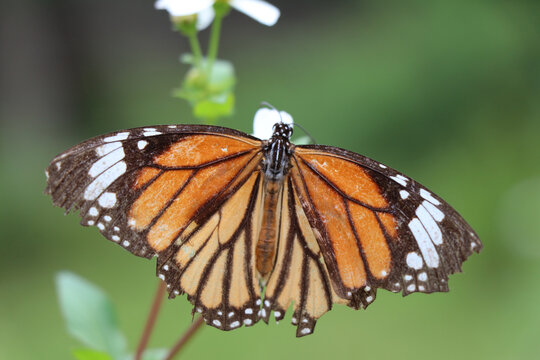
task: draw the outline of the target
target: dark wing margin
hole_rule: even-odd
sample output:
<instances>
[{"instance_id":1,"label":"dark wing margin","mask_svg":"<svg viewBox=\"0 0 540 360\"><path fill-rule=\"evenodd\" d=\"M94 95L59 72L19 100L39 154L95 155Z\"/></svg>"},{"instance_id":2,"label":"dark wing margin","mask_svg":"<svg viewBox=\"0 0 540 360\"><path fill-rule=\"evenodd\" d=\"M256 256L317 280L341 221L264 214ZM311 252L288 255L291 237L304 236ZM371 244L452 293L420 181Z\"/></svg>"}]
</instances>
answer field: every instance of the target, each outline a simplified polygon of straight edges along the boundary
<instances>
[{"instance_id":1,"label":"dark wing margin","mask_svg":"<svg viewBox=\"0 0 540 360\"><path fill-rule=\"evenodd\" d=\"M351 299L365 290L379 287L406 295L415 292L425 292L448 291L448 276L461 270L461 264L474 252L480 252L482 245L475 232L452 207L417 182L386 166L363 156L341 149L328 146L309 145L296 147L293 161L292 178L298 189L302 204L321 247L334 289L342 298ZM359 302L352 301L348 305L355 307ZM355 246L358 253L350 256Z\"/></svg>"}]
</instances>

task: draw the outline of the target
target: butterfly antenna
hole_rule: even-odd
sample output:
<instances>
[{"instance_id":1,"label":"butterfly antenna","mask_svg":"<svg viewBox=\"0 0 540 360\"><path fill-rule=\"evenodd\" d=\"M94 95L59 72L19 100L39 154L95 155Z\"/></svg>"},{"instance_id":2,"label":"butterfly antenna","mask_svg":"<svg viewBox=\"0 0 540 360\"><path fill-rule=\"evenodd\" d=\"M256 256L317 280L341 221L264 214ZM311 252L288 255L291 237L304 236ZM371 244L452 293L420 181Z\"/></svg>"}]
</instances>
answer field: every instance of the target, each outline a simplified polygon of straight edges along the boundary
<instances>
[{"instance_id":1,"label":"butterfly antenna","mask_svg":"<svg viewBox=\"0 0 540 360\"><path fill-rule=\"evenodd\" d=\"M310 138L311 142L315 145L317 144L316 140L314 138L306 129L296 122L294 122L293 125L299 128Z\"/></svg>"},{"instance_id":2,"label":"butterfly antenna","mask_svg":"<svg viewBox=\"0 0 540 360\"><path fill-rule=\"evenodd\" d=\"M265 101L263 101L262 103L261 101L259 108L266 107L271 109L277 112L280 117L281 122L283 122L283 120L281 114L281 113L276 107L269 103Z\"/></svg>"}]
</instances>

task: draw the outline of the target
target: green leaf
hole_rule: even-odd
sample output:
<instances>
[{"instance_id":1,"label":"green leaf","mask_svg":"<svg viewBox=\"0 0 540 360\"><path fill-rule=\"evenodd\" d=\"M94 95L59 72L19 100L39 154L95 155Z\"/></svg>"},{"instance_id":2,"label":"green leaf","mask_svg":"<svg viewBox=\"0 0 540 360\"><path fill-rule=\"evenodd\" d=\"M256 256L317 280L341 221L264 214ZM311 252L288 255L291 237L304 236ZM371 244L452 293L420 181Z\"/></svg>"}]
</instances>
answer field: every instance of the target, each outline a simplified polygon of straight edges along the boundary
<instances>
[{"instance_id":1,"label":"green leaf","mask_svg":"<svg viewBox=\"0 0 540 360\"><path fill-rule=\"evenodd\" d=\"M212 69L210 69L210 73L209 86L210 90L214 93L221 93L226 91L231 90L235 83L235 76L234 67L231 62L224 60L216 60L213 65Z\"/></svg>"},{"instance_id":2,"label":"green leaf","mask_svg":"<svg viewBox=\"0 0 540 360\"><path fill-rule=\"evenodd\" d=\"M73 353L74 357L78 360L113 360L113 359L109 354L102 352L89 349L77 349L79 350L74 350Z\"/></svg>"},{"instance_id":3,"label":"green leaf","mask_svg":"<svg viewBox=\"0 0 540 360\"><path fill-rule=\"evenodd\" d=\"M126 347L126 341L118 326L114 307L103 291L82 278L72 273L66 272L59 272L56 277L57 288L61 310L64 316L69 333L86 345L96 350L110 354L115 359L119 358L125 353Z\"/></svg>"},{"instance_id":4,"label":"green leaf","mask_svg":"<svg viewBox=\"0 0 540 360\"><path fill-rule=\"evenodd\" d=\"M205 59L200 67L194 66L189 70L185 77L182 87L174 92L174 96L187 100L192 104L194 116L205 121L214 121L223 116L229 116L233 113L235 100L233 91L236 80L233 66L230 62L223 60L216 60L213 64L212 69L207 69L208 63ZM182 61L189 63L194 59L188 55L183 55Z\"/></svg>"},{"instance_id":5,"label":"green leaf","mask_svg":"<svg viewBox=\"0 0 540 360\"><path fill-rule=\"evenodd\" d=\"M210 99L197 102L194 106L193 113L195 117L214 123L218 118L232 115L234 110L234 105L235 99L233 93L229 92L229 93L214 97Z\"/></svg>"}]
</instances>

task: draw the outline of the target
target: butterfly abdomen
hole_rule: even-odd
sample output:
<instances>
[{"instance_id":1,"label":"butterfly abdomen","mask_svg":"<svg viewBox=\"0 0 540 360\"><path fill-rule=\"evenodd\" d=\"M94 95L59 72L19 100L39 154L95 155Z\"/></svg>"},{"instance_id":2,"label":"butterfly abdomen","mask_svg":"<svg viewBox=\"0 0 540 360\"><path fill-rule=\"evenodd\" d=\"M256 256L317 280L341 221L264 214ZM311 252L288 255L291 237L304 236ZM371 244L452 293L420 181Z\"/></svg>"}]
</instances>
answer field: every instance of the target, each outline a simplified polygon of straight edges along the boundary
<instances>
[{"instance_id":1,"label":"butterfly abdomen","mask_svg":"<svg viewBox=\"0 0 540 360\"><path fill-rule=\"evenodd\" d=\"M257 241L256 252L256 266L259 273L264 278L270 273L273 268L275 256L278 233L277 234L279 215L277 209L280 209L279 202L283 183L279 181L268 180L265 184L264 189L265 195L263 209L263 215L260 233Z\"/></svg>"}]
</instances>

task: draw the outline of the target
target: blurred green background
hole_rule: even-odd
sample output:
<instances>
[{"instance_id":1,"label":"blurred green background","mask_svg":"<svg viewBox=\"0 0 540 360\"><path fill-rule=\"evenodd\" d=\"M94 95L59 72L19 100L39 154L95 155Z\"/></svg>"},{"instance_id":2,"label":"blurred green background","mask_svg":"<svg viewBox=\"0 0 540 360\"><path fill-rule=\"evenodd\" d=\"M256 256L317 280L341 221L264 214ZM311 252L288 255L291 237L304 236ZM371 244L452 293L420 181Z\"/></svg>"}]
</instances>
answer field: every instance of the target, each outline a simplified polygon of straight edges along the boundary
<instances>
[{"instance_id":1,"label":"blurred green background","mask_svg":"<svg viewBox=\"0 0 540 360\"><path fill-rule=\"evenodd\" d=\"M484 251L465 262L463 273L450 278L451 293L403 297L382 291L368 311L355 311L339 305L320 319L314 335L296 340L290 321L227 332L207 327L185 348L184 358L259 359L399 358L404 359L530 359L540 352L540 1L480 1L343 1L273 1L283 13L278 25L269 29L238 13L232 13L224 22L220 57L233 61L238 74L236 115L218 124L251 132L252 118L261 100L291 113L320 143L344 147L381 161L420 181L453 205L474 227L485 244ZM78 215L64 216L43 193L45 182L44 170L52 156L90 137L115 130L146 125L194 122L188 104L169 96L187 69L177 61L180 54L188 51L187 41L171 31L167 13L154 10L152 0L10 0L0 3L1 48L0 235L0 359L71 359L70 351L81 346L67 334L58 308L53 279L58 270L71 270L103 288L117 305L121 323L132 349L136 346L157 283L153 263L132 255L102 238L96 229L80 228ZM166 301L150 346L168 348L191 322L191 306L185 298Z\"/></svg>"}]
</instances>

